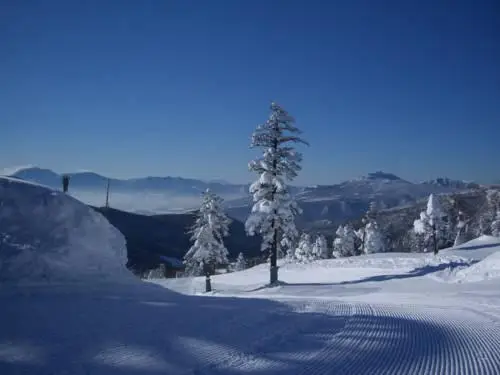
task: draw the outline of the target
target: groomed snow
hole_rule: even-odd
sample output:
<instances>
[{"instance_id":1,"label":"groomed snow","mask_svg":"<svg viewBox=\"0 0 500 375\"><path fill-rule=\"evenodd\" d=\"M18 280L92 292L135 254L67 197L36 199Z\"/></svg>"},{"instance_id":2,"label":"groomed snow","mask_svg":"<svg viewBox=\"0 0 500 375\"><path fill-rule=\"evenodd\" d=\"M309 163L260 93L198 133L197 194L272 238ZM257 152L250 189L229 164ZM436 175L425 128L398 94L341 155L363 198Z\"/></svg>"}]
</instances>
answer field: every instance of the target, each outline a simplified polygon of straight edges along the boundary
<instances>
[{"instance_id":1,"label":"groomed snow","mask_svg":"<svg viewBox=\"0 0 500 375\"><path fill-rule=\"evenodd\" d=\"M127 281L133 279L130 273L125 267L127 259L125 239L122 234L107 221L103 216L77 200L61 192L54 191L46 187L12 178L0 177L0 283L35 283L48 282L52 283L67 282Z\"/></svg>"},{"instance_id":2,"label":"groomed snow","mask_svg":"<svg viewBox=\"0 0 500 375\"><path fill-rule=\"evenodd\" d=\"M282 264L280 276L284 283L276 288L262 288L269 275L266 264L243 271L212 277L216 293L200 297L204 278L161 280L152 283L94 282L108 279L125 281L123 237L100 216L72 198L39 186L8 179L0 179L0 227L4 237L10 238L0 249L1 274L10 276L0 286L0 375L44 374L59 375L235 375L346 374L367 375L462 374L467 375L498 374L500 359L500 304L499 279L480 281L466 277L457 282L460 273L476 269L493 269L500 246L498 239L485 238L442 252L436 258L431 254L376 254L337 260L325 260L304 264ZM47 278L58 283L43 283ZM44 273L37 269L42 264Z\"/></svg>"}]
</instances>

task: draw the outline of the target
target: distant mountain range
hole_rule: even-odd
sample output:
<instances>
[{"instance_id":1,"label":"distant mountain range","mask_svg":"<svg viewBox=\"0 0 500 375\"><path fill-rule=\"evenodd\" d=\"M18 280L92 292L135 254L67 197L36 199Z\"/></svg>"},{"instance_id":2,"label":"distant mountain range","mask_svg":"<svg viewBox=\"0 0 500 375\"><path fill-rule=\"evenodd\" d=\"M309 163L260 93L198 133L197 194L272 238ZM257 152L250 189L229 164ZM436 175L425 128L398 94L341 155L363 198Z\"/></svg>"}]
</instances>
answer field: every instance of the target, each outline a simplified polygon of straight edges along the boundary
<instances>
[{"instance_id":1,"label":"distant mountain range","mask_svg":"<svg viewBox=\"0 0 500 375\"><path fill-rule=\"evenodd\" d=\"M343 182L339 184L314 186L301 189L296 192L295 197L303 211L302 215L298 219L299 227L308 228L327 225L328 226L336 225L345 221L357 218L366 212L371 202L376 202L379 208L389 208L412 204L432 193L436 194L456 192L480 188L480 184L445 178L440 178L430 181L426 181L419 183L412 183L393 174L379 171L360 178ZM239 220L244 220L249 214L250 199L248 197L246 201L241 199L237 201L229 202L228 214Z\"/></svg>"},{"instance_id":2,"label":"distant mountain range","mask_svg":"<svg viewBox=\"0 0 500 375\"><path fill-rule=\"evenodd\" d=\"M389 208L411 204L432 193L447 193L480 188L480 185L470 182L440 178L434 180L415 183L402 179L394 174L378 171L357 179L347 181L337 184L306 187L292 187L292 192L304 212L297 221L299 225L306 228L320 223L335 224L358 217L367 210L370 202L375 201L382 208ZM222 181L206 181L176 177L145 177L130 179L110 179L111 192L110 203L111 207L133 212L146 214L176 212L190 210L197 207L200 201L200 194L208 188L225 198L228 214L237 220L244 221L250 212L251 198L248 193L249 184L233 184ZM86 203L99 206L104 205L107 177L91 172L67 173L70 177L70 193ZM47 169L30 167L14 171L12 176L46 185L60 190L62 175Z\"/></svg>"},{"instance_id":3,"label":"distant mountain range","mask_svg":"<svg viewBox=\"0 0 500 375\"><path fill-rule=\"evenodd\" d=\"M109 178L93 172L84 171L86 172L67 173L70 177L70 189L96 191L104 191L109 180L112 191L117 192L151 192L173 194L183 196L198 196L208 188L220 195L244 195L248 189L248 185L244 185L230 184L219 181L207 181L177 177L150 177L126 179L119 179ZM53 188L60 189L61 185L62 174L59 174L49 169L34 167L31 167L18 170L10 176L39 183Z\"/></svg>"}]
</instances>

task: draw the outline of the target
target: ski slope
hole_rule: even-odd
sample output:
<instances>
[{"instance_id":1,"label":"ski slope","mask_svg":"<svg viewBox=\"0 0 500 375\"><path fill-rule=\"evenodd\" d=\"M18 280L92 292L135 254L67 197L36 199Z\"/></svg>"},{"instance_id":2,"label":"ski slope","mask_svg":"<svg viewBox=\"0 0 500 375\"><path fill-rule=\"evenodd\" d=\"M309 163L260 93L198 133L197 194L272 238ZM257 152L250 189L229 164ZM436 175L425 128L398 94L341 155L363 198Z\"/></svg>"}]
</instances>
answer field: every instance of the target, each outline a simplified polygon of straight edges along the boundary
<instances>
[{"instance_id":1,"label":"ski slope","mask_svg":"<svg viewBox=\"0 0 500 375\"><path fill-rule=\"evenodd\" d=\"M141 282L130 277L124 268L123 237L101 217L73 198L40 186L0 177L0 269L2 276L0 283L0 374L107 375L184 374L188 375L253 374L498 374L500 361L500 296L496 252L500 250L498 239L484 237L455 249L443 251L437 258L429 254L380 254L300 265L283 264L280 273L283 284L274 288L263 288L269 274L266 264L237 273L214 276L215 293L201 296L203 278ZM42 264L45 272L37 271Z\"/></svg>"}]
</instances>

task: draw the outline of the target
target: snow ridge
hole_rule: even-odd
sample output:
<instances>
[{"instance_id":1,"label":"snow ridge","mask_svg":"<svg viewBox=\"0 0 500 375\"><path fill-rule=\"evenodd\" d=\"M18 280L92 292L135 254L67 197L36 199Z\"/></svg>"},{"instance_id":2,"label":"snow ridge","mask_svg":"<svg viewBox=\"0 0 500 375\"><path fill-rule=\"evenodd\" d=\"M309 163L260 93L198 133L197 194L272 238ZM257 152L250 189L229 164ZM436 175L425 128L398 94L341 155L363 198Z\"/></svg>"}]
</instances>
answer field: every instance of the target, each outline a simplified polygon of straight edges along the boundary
<instances>
[{"instance_id":1,"label":"snow ridge","mask_svg":"<svg viewBox=\"0 0 500 375\"><path fill-rule=\"evenodd\" d=\"M82 281L119 281L131 280L132 276L125 267L127 259L125 239L122 234L101 215L82 203L64 193L53 191L45 187L11 178L0 177L0 282L26 283Z\"/></svg>"}]
</instances>

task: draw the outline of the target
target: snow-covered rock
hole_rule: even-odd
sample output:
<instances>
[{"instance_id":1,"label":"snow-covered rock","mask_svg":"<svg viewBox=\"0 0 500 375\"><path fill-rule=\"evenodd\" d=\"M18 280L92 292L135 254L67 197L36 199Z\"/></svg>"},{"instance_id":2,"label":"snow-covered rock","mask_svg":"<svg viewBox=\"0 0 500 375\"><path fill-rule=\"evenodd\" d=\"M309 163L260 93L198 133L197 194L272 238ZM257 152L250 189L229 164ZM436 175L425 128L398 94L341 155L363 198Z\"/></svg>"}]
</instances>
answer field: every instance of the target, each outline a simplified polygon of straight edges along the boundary
<instances>
[{"instance_id":1,"label":"snow-covered rock","mask_svg":"<svg viewBox=\"0 0 500 375\"><path fill-rule=\"evenodd\" d=\"M53 283L106 281L121 282L135 280L125 266L127 260L126 243L123 235L106 220L103 216L74 198L46 187L12 178L0 177L0 283L30 283L49 282Z\"/></svg>"}]
</instances>

